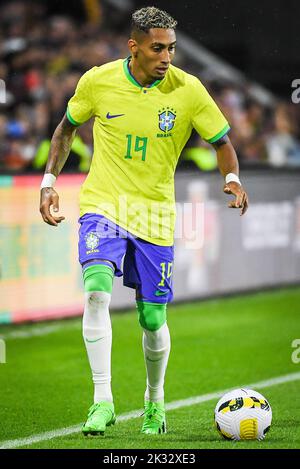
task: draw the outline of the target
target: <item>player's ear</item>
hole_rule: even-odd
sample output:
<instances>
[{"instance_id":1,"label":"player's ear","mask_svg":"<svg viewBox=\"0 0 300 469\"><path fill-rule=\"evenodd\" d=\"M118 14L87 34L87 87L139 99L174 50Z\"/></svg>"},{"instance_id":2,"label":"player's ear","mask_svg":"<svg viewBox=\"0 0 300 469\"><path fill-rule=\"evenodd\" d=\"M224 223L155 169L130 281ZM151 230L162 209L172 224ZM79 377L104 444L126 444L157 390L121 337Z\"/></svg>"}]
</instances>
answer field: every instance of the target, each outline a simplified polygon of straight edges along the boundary
<instances>
[{"instance_id":1,"label":"player's ear","mask_svg":"<svg viewBox=\"0 0 300 469\"><path fill-rule=\"evenodd\" d=\"M135 39L130 38L128 41L128 46L132 56L135 57L137 56L138 48L137 43Z\"/></svg>"}]
</instances>

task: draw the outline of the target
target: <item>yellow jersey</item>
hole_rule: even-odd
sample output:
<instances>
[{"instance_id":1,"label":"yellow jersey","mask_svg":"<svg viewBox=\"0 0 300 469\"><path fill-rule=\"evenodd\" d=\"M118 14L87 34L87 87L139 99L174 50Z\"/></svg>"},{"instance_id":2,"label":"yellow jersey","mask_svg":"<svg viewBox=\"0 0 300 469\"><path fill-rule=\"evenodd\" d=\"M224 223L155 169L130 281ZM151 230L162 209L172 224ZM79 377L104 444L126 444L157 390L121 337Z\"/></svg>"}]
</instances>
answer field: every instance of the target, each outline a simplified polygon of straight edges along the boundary
<instances>
[{"instance_id":1,"label":"yellow jersey","mask_svg":"<svg viewBox=\"0 0 300 469\"><path fill-rule=\"evenodd\" d=\"M67 116L72 125L80 125L94 116L93 136L94 140L94 151L90 170L80 192L80 215L87 213L99 213L134 235L157 245L168 246L173 245L176 214L174 186L174 175L177 163L182 150L194 128L204 140L213 143L224 136L230 128L227 121L199 79L171 65L163 79L155 81L150 87L142 87L129 72L129 57L124 60L120 59L89 70L80 78L74 94L68 103Z\"/></svg>"}]
</instances>

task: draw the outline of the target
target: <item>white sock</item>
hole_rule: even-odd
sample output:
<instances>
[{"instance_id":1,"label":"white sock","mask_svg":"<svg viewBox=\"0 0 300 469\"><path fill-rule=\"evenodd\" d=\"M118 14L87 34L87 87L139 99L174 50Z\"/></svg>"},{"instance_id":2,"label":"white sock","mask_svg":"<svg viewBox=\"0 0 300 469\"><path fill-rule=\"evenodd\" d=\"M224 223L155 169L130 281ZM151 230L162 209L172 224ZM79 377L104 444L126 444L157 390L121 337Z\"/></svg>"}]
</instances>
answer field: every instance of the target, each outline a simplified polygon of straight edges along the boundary
<instances>
[{"instance_id":1,"label":"white sock","mask_svg":"<svg viewBox=\"0 0 300 469\"><path fill-rule=\"evenodd\" d=\"M166 322L160 329L154 331L143 329L143 348L147 374L147 385L145 395L145 399L154 402L156 402L164 400L164 381L170 350L170 333Z\"/></svg>"},{"instance_id":2,"label":"white sock","mask_svg":"<svg viewBox=\"0 0 300 469\"><path fill-rule=\"evenodd\" d=\"M86 348L91 369L94 386L94 403L98 402L102 400L112 402L113 400L111 389L111 353L112 337L111 322L109 312L109 306L111 298L111 294L101 291L96 291L92 292L85 292L85 305L83 319L83 335Z\"/></svg>"}]
</instances>

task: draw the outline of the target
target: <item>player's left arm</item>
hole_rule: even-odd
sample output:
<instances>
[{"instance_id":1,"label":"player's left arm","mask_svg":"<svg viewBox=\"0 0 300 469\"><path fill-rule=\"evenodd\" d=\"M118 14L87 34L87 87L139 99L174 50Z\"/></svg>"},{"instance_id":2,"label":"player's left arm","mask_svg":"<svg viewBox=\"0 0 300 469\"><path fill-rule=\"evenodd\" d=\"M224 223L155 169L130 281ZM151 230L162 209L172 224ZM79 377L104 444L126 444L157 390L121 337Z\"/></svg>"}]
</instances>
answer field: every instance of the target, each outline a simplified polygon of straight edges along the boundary
<instances>
[{"instance_id":1,"label":"player's left arm","mask_svg":"<svg viewBox=\"0 0 300 469\"><path fill-rule=\"evenodd\" d=\"M225 179L228 174L232 173L238 177L239 175L239 166L237 156L228 136L226 135L220 139L216 142L212 144L216 151L217 155L217 160L219 169L221 173ZM240 215L243 215L246 211L248 207L248 196L245 190L242 185L234 181L230 181L232 182L225 183L223 189L225 194L231 194L235 196L235 199L228 203L228 208L240 208L241 210Z\"/></svg>"}]
</instances>

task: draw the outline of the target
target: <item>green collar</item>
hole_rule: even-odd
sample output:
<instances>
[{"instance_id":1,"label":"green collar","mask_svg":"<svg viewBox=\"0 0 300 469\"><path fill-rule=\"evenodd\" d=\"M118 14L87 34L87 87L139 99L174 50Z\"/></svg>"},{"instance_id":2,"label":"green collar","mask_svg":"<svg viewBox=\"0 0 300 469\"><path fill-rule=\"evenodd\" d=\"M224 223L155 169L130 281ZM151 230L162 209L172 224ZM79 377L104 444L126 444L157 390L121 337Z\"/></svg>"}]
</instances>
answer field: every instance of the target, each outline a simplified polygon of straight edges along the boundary
<instances>
[{"instance_id":1,"label":"green collar","mask_svg":"<svg viewBox=\"0 0 300 469\"><path fill-rule=\"evenodd\" d=\"M158 85L162 80L159 79L153 82L151 85L146 87L141 85L133 76L129 68L129 62L131 58L131 56L128 56L123 62L123 66L124 72L128 80L133 84L141 89L142 88L152 88Z\"/></svg>"}]
</instances>

